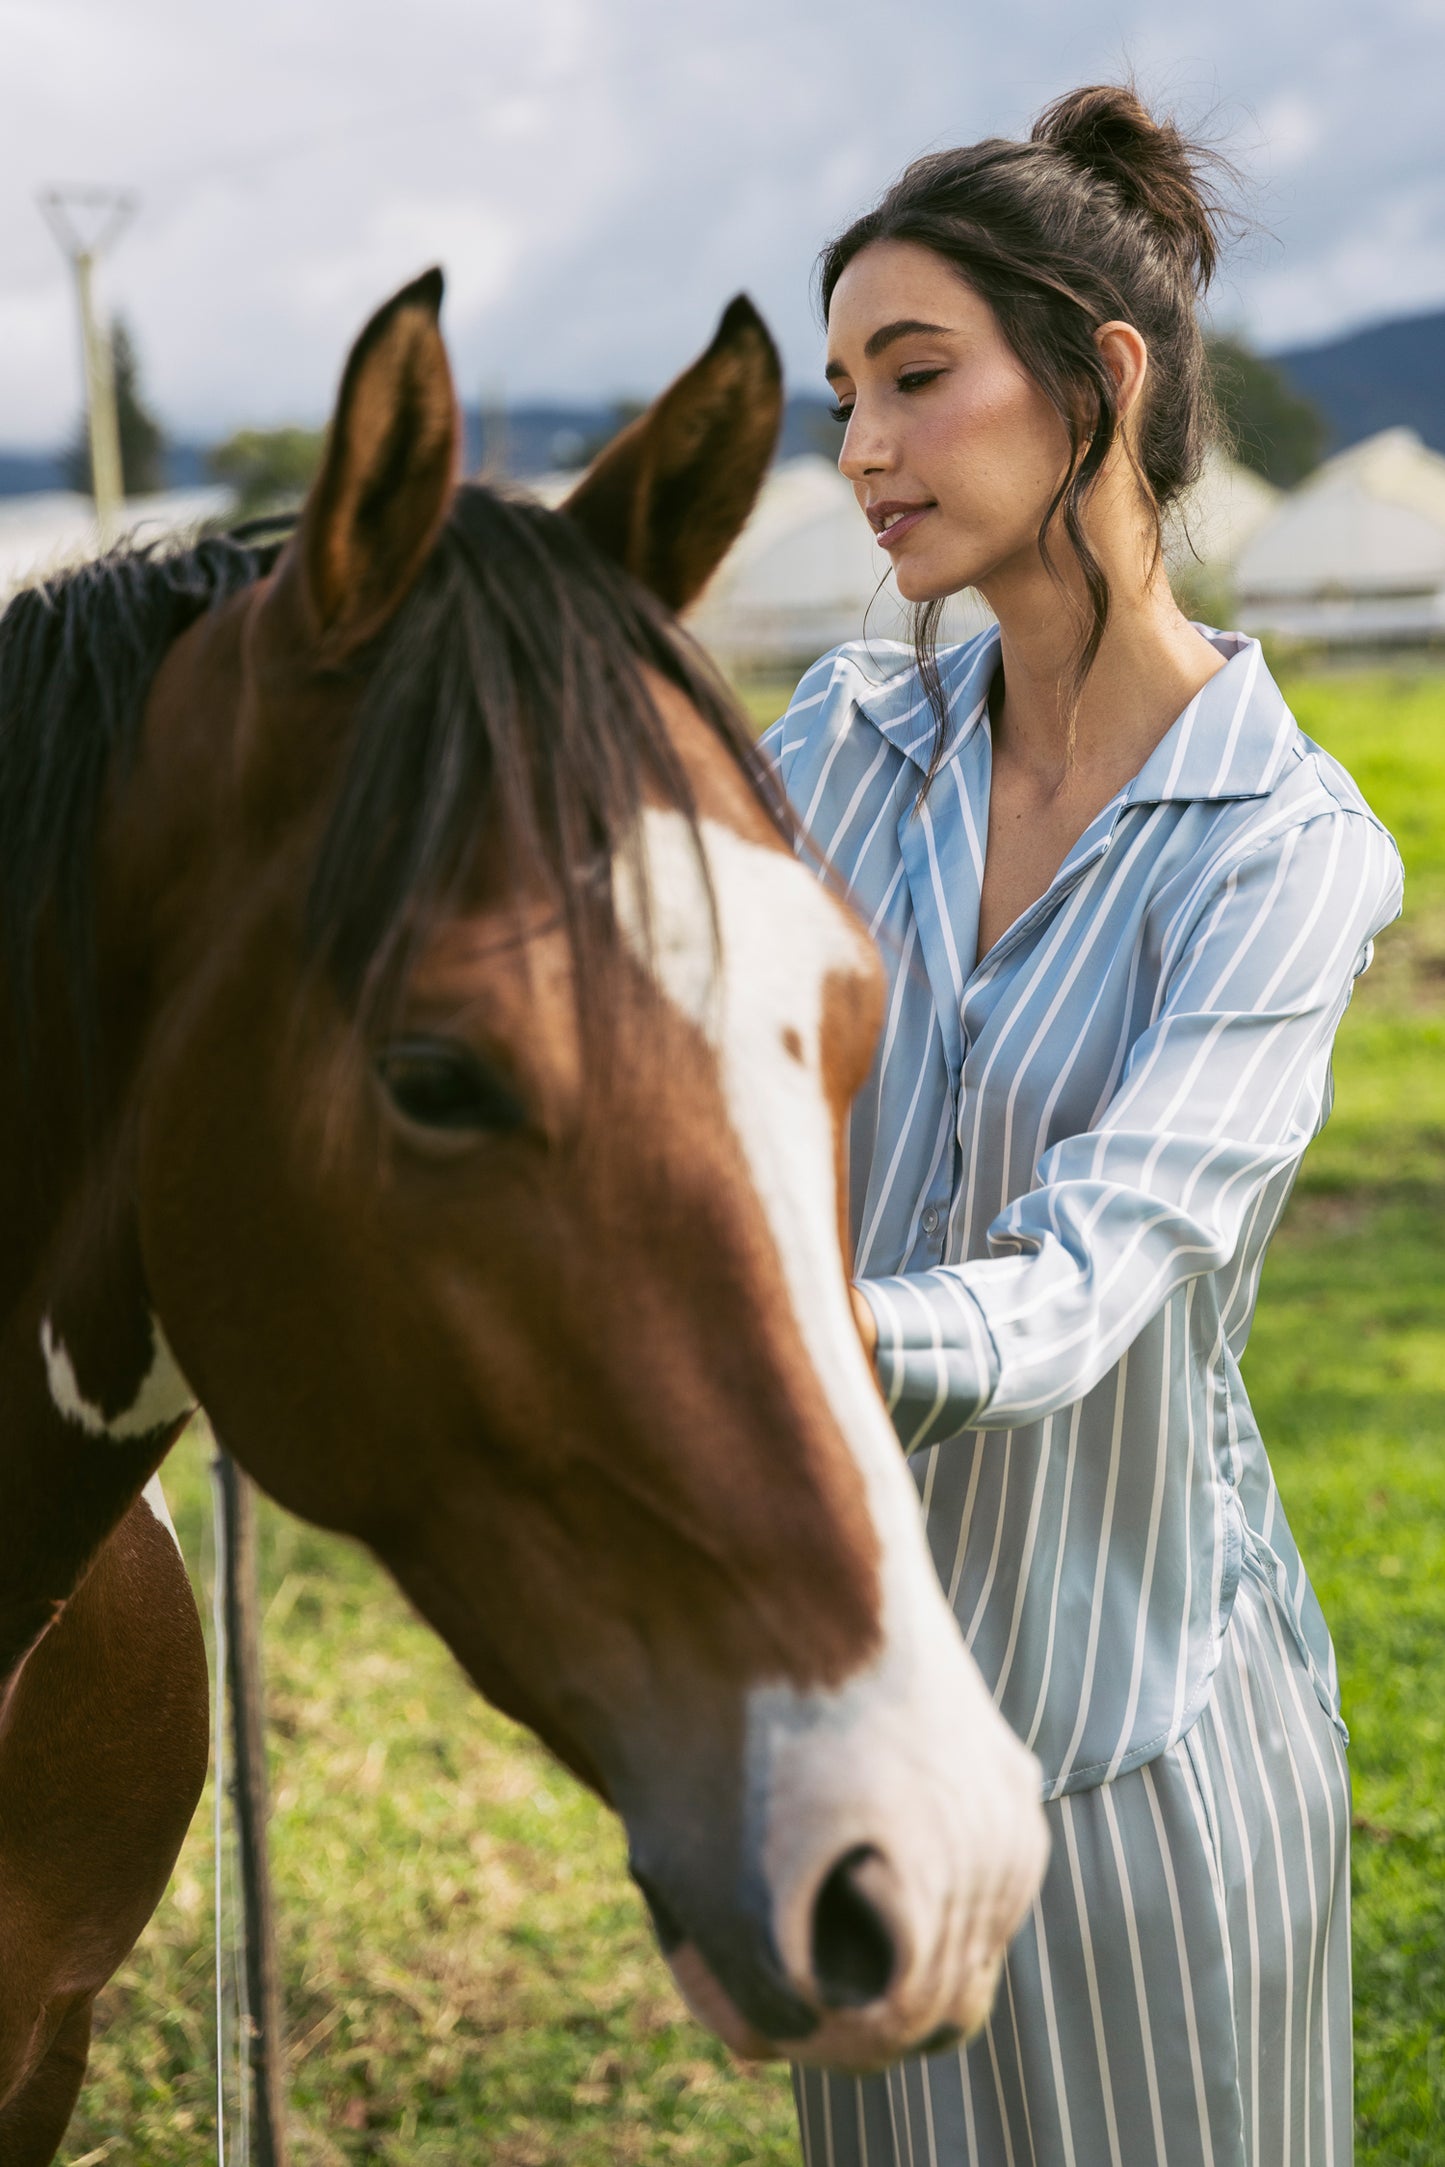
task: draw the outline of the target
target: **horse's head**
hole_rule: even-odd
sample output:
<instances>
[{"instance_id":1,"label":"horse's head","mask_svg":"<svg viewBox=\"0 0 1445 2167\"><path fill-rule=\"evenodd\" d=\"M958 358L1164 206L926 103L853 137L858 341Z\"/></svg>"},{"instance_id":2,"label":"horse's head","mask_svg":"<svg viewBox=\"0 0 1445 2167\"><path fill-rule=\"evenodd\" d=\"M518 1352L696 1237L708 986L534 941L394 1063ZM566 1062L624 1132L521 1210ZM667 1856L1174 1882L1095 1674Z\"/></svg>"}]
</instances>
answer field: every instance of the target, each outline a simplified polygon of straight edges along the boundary
<instances>
[{"instance_id":1,"label":"horse's head","mask_svg":"<svg viewBox=\"0 0 1445 2167\"><path fill-rule=\"evenodd\" d=\"M620 1811L663 1944L694 2007L740 2048L866 2066L984 2016L1000 1951L1037 1884L1043 1844L1035 1767L997 1717L936 1585L912 1486L852 1321L842 1229L841 1133L879 1026L880 968L850 909L795 854L740 727L667 615L699 591L745 517L771 452L780 395L773 347L749 306L735 302L709 351L593 468L560 514L454 484L458 422L430 276L379 312L349 359L321 478L273 575L184 634L155 682L142 761L151 854L170 866L138 1154L146 1280L177 1356L232 1452L283 1505L368 1542L487 1694L532 1727Z\"/></svg>"}]
</instances>

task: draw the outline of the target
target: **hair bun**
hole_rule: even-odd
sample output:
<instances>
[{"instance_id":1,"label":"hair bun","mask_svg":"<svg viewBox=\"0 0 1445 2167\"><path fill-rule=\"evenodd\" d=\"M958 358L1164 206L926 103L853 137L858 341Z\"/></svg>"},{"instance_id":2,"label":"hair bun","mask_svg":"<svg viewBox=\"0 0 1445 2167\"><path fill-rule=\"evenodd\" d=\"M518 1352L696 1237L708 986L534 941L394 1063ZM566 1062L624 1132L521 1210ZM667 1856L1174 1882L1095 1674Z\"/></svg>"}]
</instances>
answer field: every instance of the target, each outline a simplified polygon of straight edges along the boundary
<instances>
[{"instance_id":1,"label":"hair bun","mask_svg":"<svg viewBox=\"0 0 1445 2167\"><path fill-rule=\"evenodd\" d=\"M1206 175L1223 164L1216 155L1189 141L1172 123L1155 121L1131 87L1098 84L1076 90L1057 99L1037 118L1030 140L1056 149L1098 178L1113 185L1126 205L1149 216L1167 235L1201 290L1209 284L1217 266L1223 205Z\"/></svg>"}]
</instances>

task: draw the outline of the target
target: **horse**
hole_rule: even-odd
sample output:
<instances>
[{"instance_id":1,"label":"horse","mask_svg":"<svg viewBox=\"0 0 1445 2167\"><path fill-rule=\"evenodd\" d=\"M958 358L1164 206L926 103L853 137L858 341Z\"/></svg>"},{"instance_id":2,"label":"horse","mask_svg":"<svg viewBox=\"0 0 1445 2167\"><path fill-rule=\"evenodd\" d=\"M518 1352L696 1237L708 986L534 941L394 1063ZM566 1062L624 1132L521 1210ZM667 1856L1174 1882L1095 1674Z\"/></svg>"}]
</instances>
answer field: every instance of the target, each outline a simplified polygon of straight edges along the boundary
<instances>
[{"instance_id":1,"label":"horse","mask_svg":"<svg viewBox=\"0 0 1445 2167\"><path fill-rule=\"evenodd\" d=\"M241 1466L284 1508L367 1544L488 1698L527 1725L620 1815L662 1948L692 2009L738 2051L861 2069L976 2027L1044 1863L1037 1768L998 1715L938 1590L909 1477L853 1320L844 1243L843 1126L880 1026L880 964L836 883L818 875L725 692L675 621L730 547L767 469L780 413L780 367L762 320L739 296L704 354L596 460L558 511L458 478L459 412L439 324L442 277L430 271L378 309L347 359L320 472L291 535L121 550L17 596L0 622L0 948L11 1029L0 1072L7 1238L0 1267L0 2164L39 2167L59 2146L86 2064L95 1995L132 1946L165 1887L207 1767L207 1686L200 1626L153 1478L197 1403Z\"/></svg>"}]
</instances>

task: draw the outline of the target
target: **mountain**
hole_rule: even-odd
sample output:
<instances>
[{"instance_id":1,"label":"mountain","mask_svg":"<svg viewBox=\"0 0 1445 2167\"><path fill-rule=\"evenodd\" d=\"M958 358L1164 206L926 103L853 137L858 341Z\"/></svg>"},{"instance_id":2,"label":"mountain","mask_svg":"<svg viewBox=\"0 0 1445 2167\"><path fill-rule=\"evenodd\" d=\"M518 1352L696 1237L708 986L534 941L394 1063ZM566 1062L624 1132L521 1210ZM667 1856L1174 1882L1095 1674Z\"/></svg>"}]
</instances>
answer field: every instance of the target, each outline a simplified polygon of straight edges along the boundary
<instances>
[{"instance_id":1,"label":"mountain","mask_svg":"<svg viewBox=\"0 0 1445 2167\"><path fill-rule=\"evenodd\" d=\"M586 450L608 437L618 425L619 409L612 404L572 405L550 403L519 405L506 411L504 455L507 472L522 479L576 464ZM832 403L820 395L798 394L787 400L778 456L787 458L806 452L821 452L835 458L840 434L829 418ZM0 449L0 498L66 489L64 454ZM168 488L200 487L209 480L204 445L170 442L165 449ZM466 471L477 471L496 421L470 409L464 416Z\"/></svg>"},{"instance_id":2,"label":"mountain","mask_svg":"<svg viewBox=\"0 0 1445 2167\"><path fill-rule=\"evenodd\" d=\"M578 464L586 451L603 441L633 409L607 405L520 404L507 409L503 418L505 471L524 478ZM793 394L786 403L777 456L787 459L809 451L836 457L841 433L829 418L832 402L820 394ZM465 415L465 461L468 472L480 465L496 422L472 410Z\"/></svg>"},{"instance_id":3,"label":"mountain","mask_svg":"<svg viewBox=\"0 0 1445 2167\"><path fill-rule=\"evenodd\" d=\"M1321 344L1281 351L1269 356L1295 389L1316 404L1330 427L1329 451L1342 449L1385 428L1403 425L1414 428L1428 445L1445 453L1445 309L1387 321Z\"/></svg>"},{"instance_id":4,"label":"mountain","mask_svg":"<svg viewBox=\"0 0 1445 2167\"><path fill-rule=\"evenodd\" d=\"M0 448L0 498L68 490L72 485L67 477L65 452L33 452ZM204 446L182 443L167 443L164 453L166 473L165 486L169 489L205 487L209 480Z\"/></svg>"},{"instance_id":5,"label":"mountain","mask_svg":"<svg viewBox=\"0 0 1445 2167\"><path fill-rule=\"evenodd\" d=\"M65 475L63 452L35 453L0 449L0 498L64 490L68 487Z\"/></svg>"}]
</instances>

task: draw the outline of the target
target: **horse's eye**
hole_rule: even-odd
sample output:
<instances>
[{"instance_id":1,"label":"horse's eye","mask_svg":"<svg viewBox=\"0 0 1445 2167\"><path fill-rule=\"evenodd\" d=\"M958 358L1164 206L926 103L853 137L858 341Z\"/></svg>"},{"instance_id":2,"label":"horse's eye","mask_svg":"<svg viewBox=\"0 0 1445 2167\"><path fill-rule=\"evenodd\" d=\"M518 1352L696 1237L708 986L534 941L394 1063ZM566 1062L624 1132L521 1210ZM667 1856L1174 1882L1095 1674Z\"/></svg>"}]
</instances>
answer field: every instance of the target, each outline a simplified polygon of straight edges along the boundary
<instances>
[{"instance_id":1,"label":"horse's eye","mask_svg":"<svg viewBox=\"0 0 1445 2167\"><path fill-rule=\"evenodd\" d=\"M376 1059L377 1074L393 1103L410 1122L432 1129L509 1131L521 1126L526 1112L513 1090L488 1069L467 1046L446 1039L408 1039L394 1041L382 1048Z\"/></svg>"}]
</instances>

